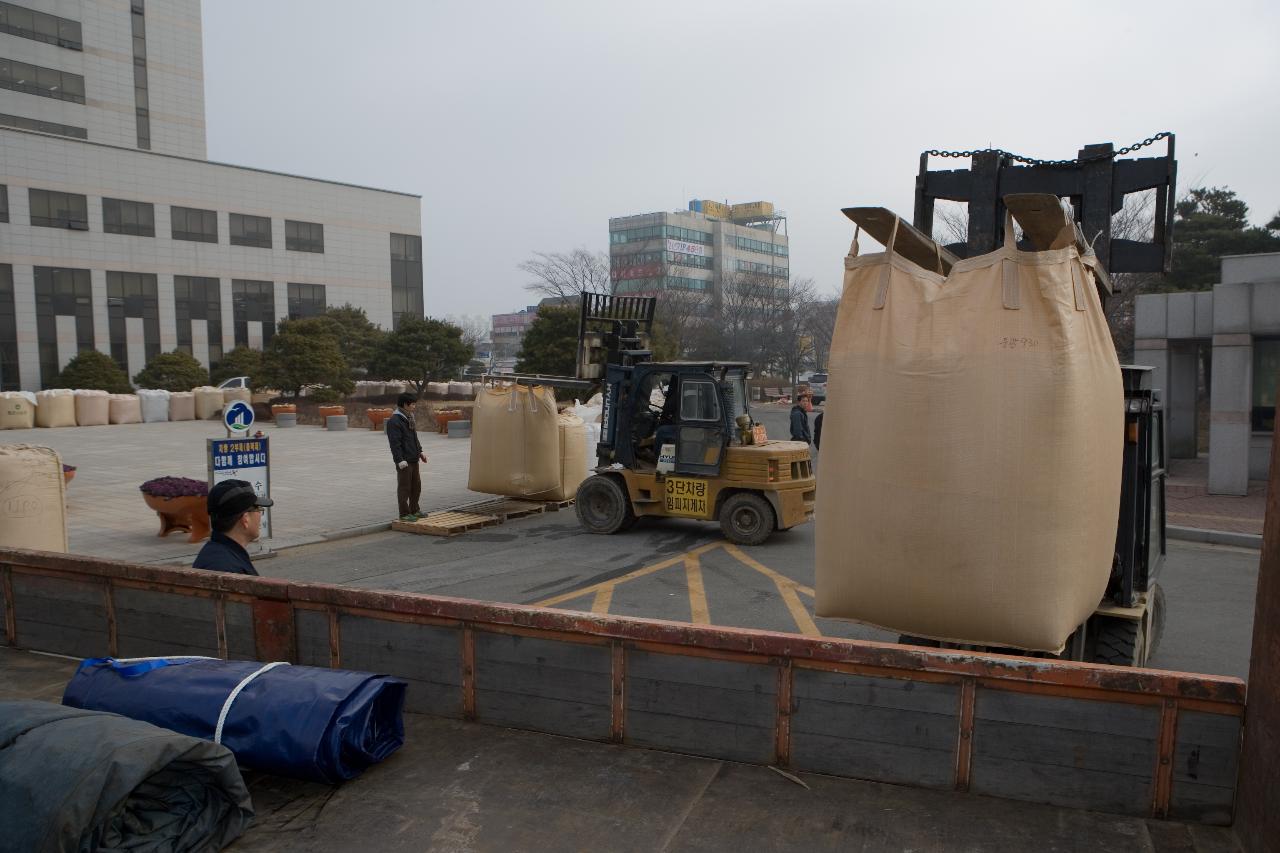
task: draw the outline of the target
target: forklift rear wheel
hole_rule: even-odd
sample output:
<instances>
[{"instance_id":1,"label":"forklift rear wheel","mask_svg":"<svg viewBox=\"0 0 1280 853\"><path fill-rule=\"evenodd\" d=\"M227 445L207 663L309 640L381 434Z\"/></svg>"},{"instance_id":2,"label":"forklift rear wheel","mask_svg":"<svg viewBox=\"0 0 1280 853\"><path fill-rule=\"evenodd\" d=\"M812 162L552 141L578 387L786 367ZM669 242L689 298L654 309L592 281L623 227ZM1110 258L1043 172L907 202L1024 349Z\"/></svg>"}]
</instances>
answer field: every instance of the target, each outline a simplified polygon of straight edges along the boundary
<instances>
[{"instance_id":1,"label":"forklift rear wheel","mask_svg":"<svg viewBox=\"0 0 1280 853\"><path fill-rule=\"evenodd\" d=\"M721 527L725 537L737 544L756 545L763 543L774 532L775 522L773 510L768 501L760 495L750 492L740 492L729 497L722 505L719 517Z\"/></svg>"},{"instance_id":2,"label":"forklift rear wheel","mask_svg":"<svg viewBox=\"0 0 1280 853\"><path fill-rule=\"evenodd\" d=\"M578 519L582 527L592 534L612 534L628 528L635 522L635 516L625 489L616 478L602 475L593 475L582 482L576 494L575 507Z\"/></svg>"},{"instance_id":3,"label":"forklift rear wheel","mask_svg":"<svg viewBox=\"0 0 1280 853\"><path fill-rule=\"evenodd\" d=\"M1093 662L1132 667L1145 665L1148 657L1147 638L1144 628L1145 620L1133 620L1110 617L1096 619Z\"/></svg>"}]
</instances>

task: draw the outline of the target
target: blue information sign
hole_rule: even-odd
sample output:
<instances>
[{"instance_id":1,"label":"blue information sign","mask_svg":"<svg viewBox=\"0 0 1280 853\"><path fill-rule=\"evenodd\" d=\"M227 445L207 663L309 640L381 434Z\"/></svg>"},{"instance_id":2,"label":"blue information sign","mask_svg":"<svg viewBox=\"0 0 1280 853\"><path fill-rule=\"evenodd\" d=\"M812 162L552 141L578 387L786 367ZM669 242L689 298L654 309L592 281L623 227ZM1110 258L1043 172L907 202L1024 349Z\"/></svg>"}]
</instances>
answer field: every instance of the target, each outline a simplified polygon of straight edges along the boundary
<instances>
[{"instance_id":1,"label":"blue information sign","mask_svg":"<svg viewBox=\"0 0 1280 853\"><path fill-rule=\"evenodd\" d=\"M226 407L224 413L224 423L231 434L246 434L254 421L254 413L252 407L244 401L236 401Z\"/></svg>"},{"instance_id":2,"label":"blue information sign","mask_svg":"<svg viewBox=\"0 0 1280 853\"><path fill-rule=\"evenodd\" d=\"M270 497L270 474L269 441L267 437L259 438L244 437L223 439L207 439L209 482L210 487L225 480L236 479L249 482L259 496ZM271 538L270 508L264 514L262 532L263 538ZM233 405L246 405L239 402Z\"/></svg>"}]
</instances>

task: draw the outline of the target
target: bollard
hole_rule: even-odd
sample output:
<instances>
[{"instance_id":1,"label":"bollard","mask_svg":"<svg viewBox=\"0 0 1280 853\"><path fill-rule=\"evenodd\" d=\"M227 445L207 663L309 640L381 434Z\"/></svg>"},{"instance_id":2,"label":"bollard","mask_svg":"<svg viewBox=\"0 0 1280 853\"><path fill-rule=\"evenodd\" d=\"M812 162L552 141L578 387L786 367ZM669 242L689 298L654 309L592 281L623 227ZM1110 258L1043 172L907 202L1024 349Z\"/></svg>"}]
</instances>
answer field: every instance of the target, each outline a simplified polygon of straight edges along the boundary
<instances>
[{"instance_id":1,"label":"bollard","mask_svg":"<svg viewBox=\"0 0 1280 853\"><path fill-rule=\"evenodd\" d=\"M447 437L452 438L471 437L471 420L452 420L447 423Z\"/></svg>"},{"instance_id":2,"label":"bollard","mask_svg":"<svg viewBox=\"0 0 1280 853\"><path fill-rule=\"evenodd\" d=\"M275 425L279 428L288 428L295 427L297 423L297 416L296 412L292 413L281 412L274 415L274 419Z\"/></svg>"},{"instance_id":3,"label":"bollard","mask_svg":"<svg viewBox=\"0 0 1280 853\"><path fill-rule=\"evenodd\" d=\"M329 431L346 431L348 428L348 415L329 415L326 419L326 426Z\"/></svg>"}]
</instances>

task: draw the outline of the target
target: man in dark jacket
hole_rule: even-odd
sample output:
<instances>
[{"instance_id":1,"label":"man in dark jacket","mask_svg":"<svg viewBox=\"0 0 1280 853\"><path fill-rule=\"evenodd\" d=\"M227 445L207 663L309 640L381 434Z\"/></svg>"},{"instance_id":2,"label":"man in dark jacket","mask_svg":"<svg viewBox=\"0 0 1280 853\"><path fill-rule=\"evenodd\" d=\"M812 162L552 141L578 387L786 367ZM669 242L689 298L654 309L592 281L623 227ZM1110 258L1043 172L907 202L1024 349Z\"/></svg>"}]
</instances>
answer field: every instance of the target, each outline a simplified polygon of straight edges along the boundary
<instances>
[{"instance_id":1,"label":"man in dark jacket","mask_svg":"<svg viewBox=\"0 0 1280 853\"><path fill-rule=\"evenodd\" d=\"M418 462L426 463L428 459L420 444L413 415L416 399L413 394L405 393L397 398L397 410L385 422L385 430L397 471L398 483L397 493L400 520L410 522L418 520L422 515L419 504L422 485Z\"/></svg>"},{"instance_id":2,"label":"man in dark jacket","mask_svg":"<svg viewBox=\"0 0 1280 853\"><path fill-rule=\"evenodd\" d=\"M820 450L820 443L824 416L824 411L817 414L813 426L813 441L815 448Z\"/></svg>"},{"instance_id":3,"label":"man in dark jacket","mask_svg":"<svg viewBox=\"0 0 1280 853\"><path fill-rule=\"evenodd\" d=\"M808 393L800 393L790 412L790 440L795 441L802 441L808 444L812 443L812 436L810 430L808 415L812 408L811 397Z\"/></svg>"},{"instance_id":4,"label":"man in dark jacket","mask_svg":"<svg viewBox=\"0 0 1280 853\"><path fill-rule=\"evenodd\" d=\"M271 499L258 496L250 482L232 479L217 483L208 494L207 503L212 529L211 538L202 548L193 563L193 568L257 575L245 546L259 538L261 532L262 512L274 504Z\"/></svg>"}]
</instances>

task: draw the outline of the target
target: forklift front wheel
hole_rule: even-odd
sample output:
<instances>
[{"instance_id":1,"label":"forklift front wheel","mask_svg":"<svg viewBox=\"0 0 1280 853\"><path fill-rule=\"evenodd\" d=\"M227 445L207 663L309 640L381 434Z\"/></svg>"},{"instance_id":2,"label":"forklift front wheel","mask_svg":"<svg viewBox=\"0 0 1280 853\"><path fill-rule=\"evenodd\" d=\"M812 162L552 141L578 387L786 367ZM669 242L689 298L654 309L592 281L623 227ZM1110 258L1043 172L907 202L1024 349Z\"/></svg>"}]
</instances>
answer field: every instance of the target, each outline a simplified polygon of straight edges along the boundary
<instances>
[{"instance_id":1,"label":"forklift front wheel","mask_svg":"<svg viewBox=\"0 0 1280 853\"><path fill-rule=\"evenodd\" d=\"M775 529L775 519L772 507L766 499L760 495L752 492L741 492L732 495L724 501L719 516L720 525L726 538L737 544L758 545L768 539Z\"/></svg>"},{"instance_id":2,"label":"forklift front wheel","mask_svg":"<svg viewBox=\"0 0 1280 853\"><path fill-rule=\"evenodd\" d=\"M593 475L582 482L576 494L575 507L578 519L582 527L592 534L612 534L628 528L635 522L635 516L624 486L613 476Z\"/></svg>"}]
</instances>

